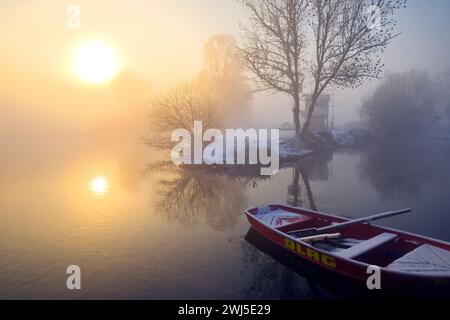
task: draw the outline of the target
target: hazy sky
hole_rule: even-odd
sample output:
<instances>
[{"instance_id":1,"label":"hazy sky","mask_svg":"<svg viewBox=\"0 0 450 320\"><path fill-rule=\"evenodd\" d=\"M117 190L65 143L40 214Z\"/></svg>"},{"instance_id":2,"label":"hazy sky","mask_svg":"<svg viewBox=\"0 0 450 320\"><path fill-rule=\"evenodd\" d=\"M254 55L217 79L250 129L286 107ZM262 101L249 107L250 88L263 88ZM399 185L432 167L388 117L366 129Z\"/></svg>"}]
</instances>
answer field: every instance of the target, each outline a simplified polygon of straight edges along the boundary
<instances>
[{"instance_id":1,"label":"hazy sky","mask_svg":"<svg viewBox=\"0 0 450 320\"><path fill-rule=\"evenodd\" d=\"M4 115L14 108L16 113L30 115L30 119L45 117L45 123L61 124L79 119L81 123L89 122L94 124L100 119L117 117L123 113L122 104L116 101L117 90L106 87L90 87L79 82L72 74L72 62L75 49L84 42L93 39L105 42L113 48L119 57L121 69L132 75L133 82L126 81L121 84L128 100L132 94L141 95L144 102L145 91L163 87L191 77L201 69L203 45L208 38L218 33L229 33L239 37L239 21L244 22L246 14L236 0L157 0L97 1L3 0L0 5L0 101L8 101L0 106ZM450 67L450 18L450 0L409 0L408 7L399 13L397 30L403 33L391 44L384 56L387 71L400 71L415 68L437 72ZM254 125L275 125L291 120L290 100L282 96L259 95L253 99ZM361 97L370 92L371 84L361 88L335 93L336 121L338 125L359 119L357 111ZM81 30L69 30L66 26L66 7L72 3L81 7Z\"/></svg>"},{"instance_id":2,"label":"hazy sky","mask_svg":"<svg viewBox=\"0 0 450 320\"><path fill-rule=\"evenodd\" d=\"M444 0L408 0L407 8L399 11L397 30L401 35L394 40L388 48L383 57L385 65L385 72L391 72L404 71L412 69L420 69L427 70L431 72L439 72L450 68L450 38L449 34L450 28L450 1ZM366 84L364 87L353 90L347 90L336 97L336 122L341 123L353 118L358 119L356 110L360 103L361 97L370 92L374 84Z\"/></svg>"}]
</instances>

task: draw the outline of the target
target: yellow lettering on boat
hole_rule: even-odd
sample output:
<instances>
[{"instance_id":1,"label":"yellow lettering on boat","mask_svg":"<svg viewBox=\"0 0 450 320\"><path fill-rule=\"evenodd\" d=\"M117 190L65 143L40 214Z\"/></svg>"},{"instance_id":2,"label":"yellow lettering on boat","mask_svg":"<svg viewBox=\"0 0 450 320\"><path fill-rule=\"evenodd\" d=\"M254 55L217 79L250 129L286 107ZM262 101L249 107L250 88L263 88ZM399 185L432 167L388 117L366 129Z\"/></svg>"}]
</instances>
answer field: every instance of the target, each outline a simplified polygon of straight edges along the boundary
<instances>
[{"instance_id":1,"label":"yellow lettering on boat","mask_svg":"<svg viewBox=\"0 0 450 320\"><path fill-rule=\"evenodd\" d=\"M304 247L299 243L292 240L288 238L284 238L284 244L288 249L301 255L305 256L310 259L320 263L325 266L335 269L336 267L336 260L332 257L321 253L311 248Z\"/></svg>"},{"instance_id":2,"label":"yellow lettering on boat","mask_svg":"<svg viewBox=\"0 0 450 320\"><path fill-rule=\"evenodd\" d=\"M306 251L307 253L307 257L308 257L318 262L320 262L320 256L319 252L316 251L309 248L308 247Z\"/></svg>"},{"instance_id":3,"label":"yellow lettering on boat","mask_svg":"<svg viewBox=\"0 0 450 320\"><path fill-rule=\"evenodd\" d=\"M297 252L300 254L305 256L306 254L306 253L303 249L302 245L298 243L297 244Z\"/></svg>"},{"instance_id":4,"label":"yellow lettering on boat","mask_svg":"<svg viewBox=\"0 0 450 320\"><path fill-rule=\"evenodd\" d=\"M285 238L284 241L286 247L290 249L295 251L295 242L287 238Z\"/></svg>"},{"instance_id":5,"label":"yellow lettering on boat","mask_svg":"<svg viewBox=\"0 0 450 320\"><path fill-rule=\"evenodd\" d=\"M336 263L335 259L329 256L322 254L321 258L321 262L325 265L332 268L336 268Z\"/></svg>"}]
</instances>

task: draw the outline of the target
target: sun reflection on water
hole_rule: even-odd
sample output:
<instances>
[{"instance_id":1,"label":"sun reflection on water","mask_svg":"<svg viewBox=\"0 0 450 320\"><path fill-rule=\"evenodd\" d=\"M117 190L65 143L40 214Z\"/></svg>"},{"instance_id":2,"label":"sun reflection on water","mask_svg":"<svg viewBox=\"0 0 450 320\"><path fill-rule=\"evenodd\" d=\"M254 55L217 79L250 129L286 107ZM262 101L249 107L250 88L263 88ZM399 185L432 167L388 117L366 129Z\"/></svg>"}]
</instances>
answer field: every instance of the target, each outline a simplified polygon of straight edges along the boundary
<instances>
[{"instance_id":1,"label":"sun reflection on water","mask_svg":"<svg viewBox=\"0 0 450 320\"><path fill-rule=\"evenodd\" d=\"M109 181L103 176L98 176L93 178L90 182L90 189L92 193L96 196L100 196L104 195L108 192L110 185L109 186Z\"/></svg>"}]
</instances>

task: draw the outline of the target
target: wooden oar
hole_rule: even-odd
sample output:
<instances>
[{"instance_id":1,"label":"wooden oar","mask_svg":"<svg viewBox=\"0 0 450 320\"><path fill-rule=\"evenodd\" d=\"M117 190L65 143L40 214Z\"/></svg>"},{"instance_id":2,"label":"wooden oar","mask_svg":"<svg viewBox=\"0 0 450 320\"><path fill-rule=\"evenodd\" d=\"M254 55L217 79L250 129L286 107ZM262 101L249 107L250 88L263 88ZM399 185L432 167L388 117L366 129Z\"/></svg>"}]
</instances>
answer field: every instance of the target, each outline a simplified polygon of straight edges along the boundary
<instances>
[{"instance_id":1,"label":"wooden oar","mask_svg":"<svg viewBox=\"0 0 450 320\"><path fill-rule=\"evenodd\" d=\"M307 237L327 233L332 230L342 229L347 226L360 223L365 223L378 220L387 218L406 213L411 212L411 208L407 208L401 210L391 211L370 216L357 219L351 220L341 223L333 224L325 227L317 228L312 228L290 231L286 233L291 234L296 234L300 237Z\"/></svg>"},{"instance_id":2,"label":"wooden oar","mask_svg":"<svg viewBox=\"0 0 450 320\"><path fill-rule=\"evenodd\" d=\"M325 240L341 238L341 234L339 233L334 233L332 234L320 234L318 235L305 237L299 238L297 240L310 243L311 242L317 242Z\"/></svg>"}]
</instances>

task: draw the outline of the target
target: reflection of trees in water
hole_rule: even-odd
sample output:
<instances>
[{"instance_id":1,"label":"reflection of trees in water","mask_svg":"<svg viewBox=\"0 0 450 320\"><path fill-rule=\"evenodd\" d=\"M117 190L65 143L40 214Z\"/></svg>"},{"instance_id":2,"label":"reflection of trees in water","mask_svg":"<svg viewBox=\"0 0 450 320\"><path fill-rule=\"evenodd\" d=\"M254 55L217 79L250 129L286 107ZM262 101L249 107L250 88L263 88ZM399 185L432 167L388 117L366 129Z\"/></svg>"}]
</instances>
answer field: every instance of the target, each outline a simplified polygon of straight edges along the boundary
<instances>
[{"instance_id":1,"label":"reflection of trees in water","mask_svg":"<svg viewBox=\"0 0 450 320\"><path fill-rule=\"evenodd\" d=\"M234 226L237 220L242 214L247 205L247 200L245 192L245 187L254 186L259 178L249 175L245 168L241 168L239 172L235 171L233 175L222 175L212 170L198 168L176 167L170 162L161 162L148 166L147 173L158 174L156 181L158 189L156 195L156 212L169 219L186 224L196 224L203 218L209 226L217 230L222 230Z\"/></svg>"},{"instance_id":2,"label":"reflection of trees in water","mask_svg":"<svg viewBox=\"0 0 450 320\"><path fill-rule=\"evenodd\" d=\"M243 291L243 298L276 299L325 299L336 298L336 294L342 297L346 295L352 295L354 289L342 283L340 279L326 275L318 268L304 262L295 255L284 250L261 235L251 227L245 237L245 242L242 243L243 261L243 266L242 275L248 283L247 289ZM344 294L338 292L343 290Z\"/></svg>"},{"instance_id":3,"label":"reflection of trees in water","mask_svg":"<svg viewBox=\"0 0 450 320\"><path fill-rule=\"evenodd\" d=\"M303 259L299 258L296 254L283 249L260 234L255 229L250 229L246 235L243 245L244 263L243 273L249 284L244 293L247 298L304 299L377 299L395 298L402 297L423 298L420 292L403 292L401 287L400 292L379 290L368 290L364 283L360 283L323 268ZM435 293L438 298L440 293Z\"/></svg>"},{"instance_id":4,"label":"reflection of trees in water","mask_svg":"<svg viewBox=\"0 0 450 320\"><path fill-rule=\"evenodd\" d=\"M288 187L288 204L295 206L306 206L313 210L317 210L316 202L314 196L310 181L324 181L329 180L330 175L329 172L329 164L332 157L332 153L320 153L318 156L308 160L301 161L292 167L292 183Z\"/></svg>"},{"instance_id":5,"label":"reflection of trees in water","mask_svg":"<svg viewBox=\"0 0 450 320\"><path fill-rule=\"evenodd\" d=\"M311 298L308 294L310 293L306 284L306 280L302 278L294 272L262 252L258 248L247 242L243 242L242 248L243 252L243 264L245 267L242 271L243 276L248 281L248 285L242 294L244 299L248 298L277 299L300 299Z\"/></svg>"},{"instance_id":6,"label":"reflection of trees in water","mask_svg":"<svg viewBox=\"0 0 450 320\"><path fill-rule=\"evenodd\" d=\"M420 198L423 190L429 186L438 184L443 188L450 188L450 172L448 164L448 160L450 155L450 144L448 140L423 139L423 140L400 142L393 142L375 145L366 152L362 158L361 165L361 178L369 183L386 199L405 198Z\"/></svg>"},{"instance_id":7,"label":"reflection of trees in water","mask_svg":"<svg viewBox=\"0 0 450 320\"><path fill-rule=\"evenodd\" d=\"M306 205L305 200L308 199L307 205L313 210L317 210L312 191L308 174L305 168L299 167L292 168L293 173L292 184L288 186L288 203L294 206L302 206ZM304 190L304 194L302 194L302 190ZM301 176L301 181L299 180Z\"/></svg>"}]
</instances>

